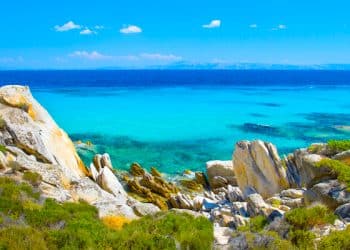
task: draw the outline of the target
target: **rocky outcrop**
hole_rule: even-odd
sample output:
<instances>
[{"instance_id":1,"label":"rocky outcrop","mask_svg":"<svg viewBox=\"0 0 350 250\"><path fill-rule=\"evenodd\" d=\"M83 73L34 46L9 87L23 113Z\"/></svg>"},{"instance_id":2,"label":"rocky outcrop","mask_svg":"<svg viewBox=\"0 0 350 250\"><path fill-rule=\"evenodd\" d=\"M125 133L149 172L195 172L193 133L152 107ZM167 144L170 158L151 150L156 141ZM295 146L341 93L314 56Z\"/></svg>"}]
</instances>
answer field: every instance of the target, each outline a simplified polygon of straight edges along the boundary
<instances>
[{"instance_id":1,"label":"rocky outcrop","mask_svg":"<svg viewBox=\"0 0 350 250\"><path fill-rule=\"evenodd\" d=\"M286 170L283 166L280 158L275 147L271 144L258 140L253 142L245 141L239 141L236 145L233 157L234 172L237 180L238 185L242 191L246 194L248 189L253 188L265 198L269 197L278 192L289 187L289 183L287 177Z\"/></svg>"},{"instance_id":2,"label":"rocky outcrop","mask_svg":"<svg viewBox=\"0 0 350 250\"><path fill-rule=\"evenodd\" d=\"M210 186L213 189L227 186L229 184L235 186L237 185L237 183L233 169L232 161L223 161L216 160L212 161L208 161L206 164L208 179Z\"/></svg>"},{"instance_id":3,"label":"rocky outcrop","mask_svg":"<svg viewBox=\"0 0 350 250\"><path fill-rule=\"evenodd\" d=\"M37 184L44 196L55 199L61 202L83 200L97 207L100 216L113 215L119 215L136 219L138 214L142 215L159 211L157 207L152 204L145 204L135 200L127 195L118 179L113 173L113 168L108 154L95 156L89 170L84 165L78 155L72 142L66 133L61 129L57 125L48 113L32 96L28 87L18 86L5 86L0 88L0 144L2 149L0 153L0 174L15 178L19 178L24 170L40 174L42 180Z\"/></svg>"}]
</instances>

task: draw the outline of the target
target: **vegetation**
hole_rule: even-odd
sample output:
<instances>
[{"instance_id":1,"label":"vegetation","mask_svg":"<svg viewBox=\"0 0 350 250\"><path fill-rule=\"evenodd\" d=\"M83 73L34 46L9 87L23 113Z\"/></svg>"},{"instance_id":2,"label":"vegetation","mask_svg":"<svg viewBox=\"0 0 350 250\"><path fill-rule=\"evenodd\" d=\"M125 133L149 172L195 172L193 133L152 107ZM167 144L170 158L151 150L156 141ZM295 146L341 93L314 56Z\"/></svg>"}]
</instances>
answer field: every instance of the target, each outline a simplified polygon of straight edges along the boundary
<instances>
[{"instance_id":1,"label":"vegetation","mask_svg":"<svg viewBox=\"0 0 350 250\"><path fill-rule=\"evenodd\" d=\"M0 144L0 152L5 153L6 153L7 150L5 146Z\"/></svg>"},{"instance_id":2,"label":"vegetation","mask_svg":"<svg viewBox=\"0 0 350 250\"><path fill-rule=\"evenodd\" d=\"M336 154L343 151L350 150L350 140L329 140L327 144L328 149L330 150L332 154Z\"/></svg>"},{"instance_id":3,"label":"vegetation","mask_svg":"<svg viewBox=\"0 0 350 250\"><path fill-rule=\"evenodd\" d=\"M25 171L27 172L24 172L23 176L23 180L24 180L28 181L31 185L36 186L37 186L41 183L42 179L42 176L39 174L35 172Z\"/></svg>"},{"instance_id":4,"label":"vegetation","mask_svg":"<svg viewBox=\"0 0 350 250\"><path fill-rule=\"evenodd\" d=\"M255 217L250 218L250 220L248 224L244 226L239 227L238 230L238 231L247 232L247 231L254 232L261 232L267 224L268 223L267 219L263 216L260 215Z\"/></svg>"},{"instance_id":5,"label":"vegetation","mask_svg":"<svg viewBox=\"0 0 350 250\"><path fill-rule=\"evenodd\" d=\"M317 225L323 225L329 223L333 223L336 218L336 216L330 211L326 208L326 207L318 205L320 206L316 206L309 208L298 208L288 211L285 215L286 221L294 227L294 228L302 230L307 230Z\"/></svg>"},{"instance_id":6,"label":"vegetation","mask_svg":"<svg viewBox=\"0 0 350 250\"><path fill-rule=\"evenodd\" d=\"M350 226L348 226L345 230L341 231L335 231L331 233L327 236L322 238L319 244L319 248L317 249L324 250L337 250L350 249Z\"/></svg>"},{"instance_id":7,"label":"vegetation","mask_svg":"<svg viewBox=\"0 0 350 250\"><path fill-rule=\"evenodd\" d=\"M316 164L315 166L318 167L324 167L329 169L333 171L337 176L337 178L338 180L346 185L349 191L350 191L350 166L342 162L337 160L327 159L323 159L317 163Z\"/></svg>"},{"instance_id":8,"label":"vegetation","mask_svg":"<svg viewBox=\"0 0 350 250\"><path fill-rule=\"evenodd\" d=\"M6 122L0 115L0 130L2 130L6 128Z\"/></svg>"},{"instance_id":9,"label":"vegetation","mask_svg":"<svg viewBox=\"0 0 350 250\"><path fill-rule=\"evenodd\" d=\"M195 218L191 215L172 212L160 213L154 216L147 216L131 222L122 217L106 217L100 220L96 208L84 202L74 203L69 202L61 204L51 199L46 199L43 203L39 193L34 191L28 183L18 183L8 178L0 177L0 249L118 249L176 249L177 243L183 249L210 249L213 241L213 226L205 217Z\"/></svg>"}]
</instances>

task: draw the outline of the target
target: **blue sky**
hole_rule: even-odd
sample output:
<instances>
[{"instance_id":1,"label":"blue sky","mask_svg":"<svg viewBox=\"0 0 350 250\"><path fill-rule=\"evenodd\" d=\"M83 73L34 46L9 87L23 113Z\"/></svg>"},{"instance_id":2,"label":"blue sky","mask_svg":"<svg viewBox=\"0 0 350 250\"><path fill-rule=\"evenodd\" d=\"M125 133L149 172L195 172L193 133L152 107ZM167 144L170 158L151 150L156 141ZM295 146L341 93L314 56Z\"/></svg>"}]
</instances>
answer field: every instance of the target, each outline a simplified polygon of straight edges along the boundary
<instances>
[{"instance_id":1,"label":"blue sky","mask_svg":"<svg viewBox=\"0 0 350 250\"><path fill-rule=\"evenodd\" d=\"M34 0L13 1L3 0L0 9L0 68L59 68L146 67L157 65L161 66L182 63L202 64L209 63L231 64L236 63L297 64L326 64L331 63L350 64L350 1L314 1L261 0L195 1L185 0L169 1L117 1L65 1L42 1Z\"/></svg>"}]
</instances>

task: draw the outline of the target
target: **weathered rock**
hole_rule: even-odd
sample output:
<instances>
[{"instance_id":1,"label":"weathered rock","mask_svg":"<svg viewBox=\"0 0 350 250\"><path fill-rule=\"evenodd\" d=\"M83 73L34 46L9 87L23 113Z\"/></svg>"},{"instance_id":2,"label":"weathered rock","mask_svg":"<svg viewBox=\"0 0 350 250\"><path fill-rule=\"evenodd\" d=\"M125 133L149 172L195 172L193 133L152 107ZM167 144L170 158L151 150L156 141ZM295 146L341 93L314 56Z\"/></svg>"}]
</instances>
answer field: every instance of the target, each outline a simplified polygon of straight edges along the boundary
<instances>
[{"instance_id":1,"label":"weathered rock","mask_svg":"<svg viewBox=\"0 0 350 250\"><path fill-rule=\"evenodd\" d=\"M65 176L69 180L77 180L87 174L87 170L77 154L74 145L65 132L57 126L57 125L48 113L32 96L28 87L18 86L5 86L0 88L0 115L6 123L6 129L8 138L4 142L7 146L7 142L21 149L26 153L30 155L34 155L38 161L49 164L60 165Z\"/></svg>"},{"instance_id":2,"label":"weathered rock","mask_svg":"<svg viewBox=\"0 0 350 250\"><path fill-rule=\"evenodd\" d=\"M236 236L231 238L228 243L229 245L230 246L226 249L239 250L248 250L249 248L247 240L244 234L239 234Z\"/></svg>"},{"instance_id":3,"label":"weathered rock","mask_svg":"<svg viewBox=\"0 0 350 250\"><path fill-rule=\"evenodd\" d=\"M113 173L109 167L106 167L102 168L99 175L97 179L97 183L105 190L115 195L116 196L120 195L127 196L126 192L124 191L123 187L117 178Z\"/></svg>"},{"instance_id":4,"label":"weathered rock","mask_svg":"<svg viewBox=\"0 0 350 250\"><path fill-rule=\"evenodd\" d=\"M233 231L233 230L228 227L226 227L214 226L214 243L217 248L218 246L218 249L222 249L222 246L227 245L232 235Z\"/></svg>"},{"instance_id":5,"label":"weathered rock","mask_svg":"<svg viewBox=\"0 0 350 250\"><path fill-rule=\"evenodd\" d=\"M315 167L315 164L324 158L323 156L316 154L311 154L305 149L299 149L294 151L294 161L299 173L300 177L300 185L308 188L317 183L323 180L329 179L334 176L328 168L320 167Z\"/></svg>"},{"instance_id":6,"label":"weathered rock","mask_svg":"<svg viewBox=\"0 0 350 250\"><path fill-rule=\"evenodd\" d=\"M139 164L135 162L136 163L132 163L130 169L130 173L134 176L143 176L145 174L145 170L139 165L141 164Z\"/></svg>"},{"instance_id":7,"label":"weathered rock","mask_svg":"<svg viewBox=\"0 0 350 250\"><path fill-rule=\"evenodd\" d=\"M247 209L248 213L251 217L259 215L267 216L274 210L270 205L265 202L261 195L256 193L257 194L252 194L248 196L246 200L247 202Z\"/></svg>"},{"instance_id":8,"label":"weathered rock","mask_svg":"<svg viewBox=\"0 0 350 250\"><path fill-rule=\"evenodd\" d=\"M346 164L350 165L350 150L349 150L339 153L332 157L332 159L341 161L345 163Z\"/></svg>"},{"instance_id":9,"label":"weathered rock","mask_svg":"<svg viewBox=\"0 0 350 250\"><path fill-rule=\"evenodd\" d=\"M234 187L230 185L228 185L227 188L227 197L229 201L234 202L239 201L243 201L243 195L239 187Z\"/></svg>"},{"instance_id":10,"label":"weathered rock","mask_svg":"<svg viewBox=\"0 0 350 250\"><path fill-rule=\"evenodd\" d=\"M237 183L233 169L232 161L223 161L216 160L212 161L208 161L206 164L208 179L210 186L212 189L222 187L228 185L226 184L230 184L234 186L238 184Z\"/></svg>"},{"instance_id":11,"label":"weathered rock","mask_svg":"<svg viewBox=\"0 0 350 250\"><path fill-rule=\"evenodd\" d=\"M136 215L141 216L150 215L155 214L161 210L158 207L151 203L145 203L135 202L132 207L133 208Z\"/></svg>"},{"instance_id":12,"label":"weathered rock","mask_svg":"<svg viewBox=\"0 0 350 250\"><path fill-rule=\"evenodd\" d=\"M154 167L151 167L151 171L150 169L151 174L155 177L161 177L161 173Z\"/></svg>"},{"instance_id":13,"label":"weathered rock","mask_svg":"<svg viewBox=\"0 0 350 250\"><path fill-rule=\"evenodd\" d=\"M208 181L204 173L202 172L195 172L195 178L196 182L206 188L206 187L210 186L209 185Z\"/></svg>"},{"instance_id":14,"label":"weathered rock","mask_svg":"<svg viewBox=\"0 0 350 250\"><path fill-rule=\"evenodd\" d=\"M247 141L241 141L236 144L235 151L233 157L234 172L237 179L238 185L243 192L246 193L246 189L252 187L265 198L269 197L278 192L289 187L289 184L287 178L286 170L282 165L276 149L272 144L263 142L259 140L251 142Z\"/></svg>"},{"instance_id":15,"label":"weathered rock","mask_svg":"<svg viewBox=\"0 0 350 250\"><path fill-rule=\"evenodd\" d=\"M185 179L180 181L181 185L192 191L200 191L204 188L203 187L200 183L199 185L195 180L189 180Z\"/></svg>"},{"instance_id":16,"label":"weathered rock","mask_svg":"<svg viewBox=\"0 0 350 250\"><path fill-rule=\"evenodd\" d=\"M350 203L350 192L348 192L346 186L342 184L337 180L328 180L319 183L315 185L310 189L307 190L304 194L304 200L307 205L311 204L315 202L318 203L318 202L322 203L328 207L333 210L339 206L346 203Z\"/></svg>"},{"instance_id":17,"label":"weathered rock","mask_svg":"<svg viewBox=\"0 0 350 250\"><path fill-rule=\"evenodd\" d=\"M232 202L232 211L234 214L238 214L244 217L248 217L249 215L247 211L247 202Z\"/></svg>"},{"instance_id":18,"label":"weathered rock","mask_svg":"<svg viewBox=\"0 0 350 250\"><path fill-rule=\"evenodd\" d=\"M304 189L289 189L285 190L282 190L280 194L282 197L295 198L302 198L305 191Z\"/></svg>"},{"instance_id":19,"label":"weathered rock","mask_svg":"<svg viewBox=\"0 0 350 250\"><path fill-rule=\"evenodd\" d=\"M193 202L191 198L187 195L181 193L177 193L179 194L173 195L171 196L169 200L170 203L173 208L187 209L192 210L193 210Z\"/></svg>"},{"instance_id":20,"label":"weathered rock","mask_svg":"<svg viewBox=\"0 0 350 250\"><path fill-rule=\"evenodd\" d=\"M342 205L338 207L337 207L334 213L337 215L343 220L347 222L350 222L350 203L347 203Z\"/></svg>"}]
</instances>

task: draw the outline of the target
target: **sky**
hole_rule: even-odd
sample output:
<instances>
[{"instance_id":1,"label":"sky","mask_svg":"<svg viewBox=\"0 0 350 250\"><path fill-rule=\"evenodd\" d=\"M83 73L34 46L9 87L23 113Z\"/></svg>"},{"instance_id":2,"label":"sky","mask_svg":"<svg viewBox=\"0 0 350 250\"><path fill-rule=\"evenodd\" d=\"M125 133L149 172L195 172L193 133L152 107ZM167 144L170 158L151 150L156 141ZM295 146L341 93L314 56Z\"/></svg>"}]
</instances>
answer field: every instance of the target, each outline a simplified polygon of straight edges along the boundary
<instances>
[{"instance_id":1,"label":"sky","mask_svg":"<svg viewBox=\"0 0 350 250\"><path fill-rule=\"evenodd\" d=\"M248 63L305 65L318 64L350 64L350 2L345 0L335 0L331 1L317 0L241 0L209 1L203 0L151 1L131 0L125 1L113 0L86 1L78 0L74 1L14 0L2 0L0 7L0 69L72 69L95 68L143 68L182 64L200 65L213 63L222 64Z\"/></svg>"}]
</instances>

